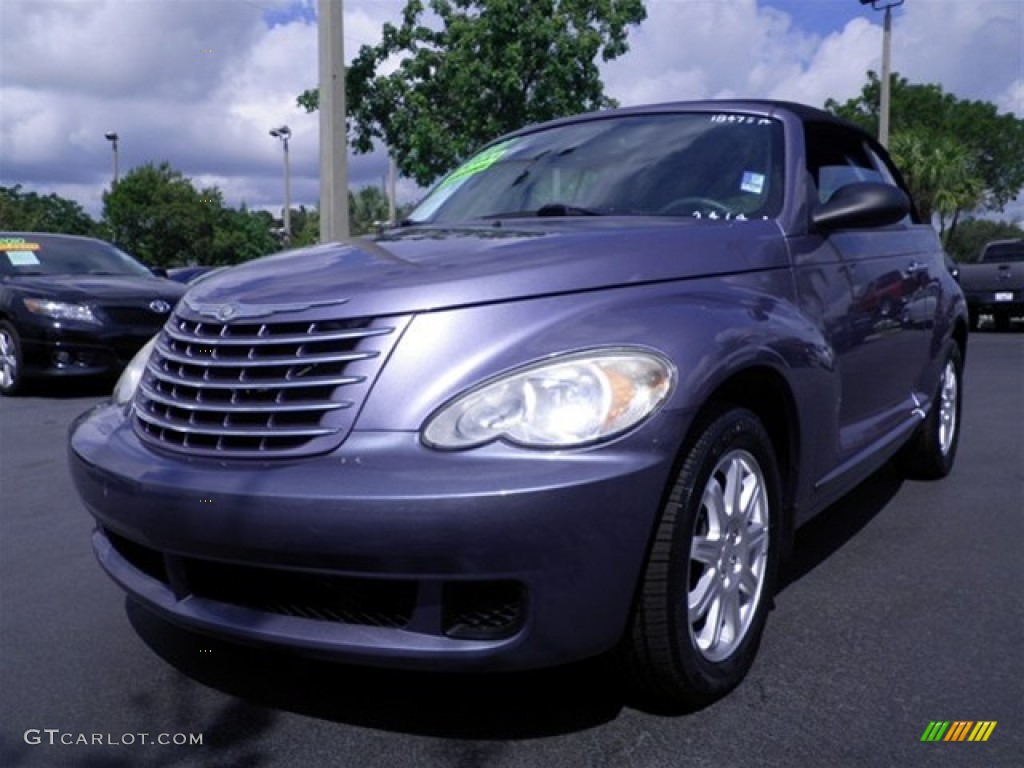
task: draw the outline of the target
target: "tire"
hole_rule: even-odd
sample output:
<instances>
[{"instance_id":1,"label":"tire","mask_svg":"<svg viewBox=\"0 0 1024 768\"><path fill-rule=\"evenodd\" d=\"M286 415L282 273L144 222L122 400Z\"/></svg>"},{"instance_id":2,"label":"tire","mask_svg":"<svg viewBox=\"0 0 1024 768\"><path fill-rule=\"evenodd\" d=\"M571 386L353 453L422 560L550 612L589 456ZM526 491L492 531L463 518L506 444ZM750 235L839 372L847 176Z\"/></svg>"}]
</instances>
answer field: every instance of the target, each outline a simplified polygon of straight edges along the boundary
<instances>
[{"instance_id":1,"label":"tire","mask_svg":"<svg viewBox=\"0 0 1024 768\"><path fill-rule=\"evenodd\" d=\"M901 454L901 463L906 474L913 479L930 480L942 478L950 473L955 461L961 426L962 375L962 357L958 346L953 342L943 365L937 391L929 413Z\"/></svg>"},{"instance_id":2,"label":"tire","mask_svg":"<svg viewBox=\"0 0 1024 768\"><path fill-rule=\"evenodd\" d=\"M6 321L0 321L0 395L9 396L15 395L21 390L23 382L23 360L20 341L18 334L14 327Z\"/></svg>"},{"instance_id":3,"label":"tire","mask_svg":"<svg viewBox=\"0 0 1024 768\"><path fill-rule=\"evenodd\" d=\"M779 475L772 443L760 420L749 410L735 408L713 413L686 454L665 504L638 592L632 623L621 651L626 684L661 702L700 707L722 696L739 684L752 666L771 604L778 566L781 503ZM740 509L733 508L742 489L744 496Z\"/></svg>"}]
</instances>

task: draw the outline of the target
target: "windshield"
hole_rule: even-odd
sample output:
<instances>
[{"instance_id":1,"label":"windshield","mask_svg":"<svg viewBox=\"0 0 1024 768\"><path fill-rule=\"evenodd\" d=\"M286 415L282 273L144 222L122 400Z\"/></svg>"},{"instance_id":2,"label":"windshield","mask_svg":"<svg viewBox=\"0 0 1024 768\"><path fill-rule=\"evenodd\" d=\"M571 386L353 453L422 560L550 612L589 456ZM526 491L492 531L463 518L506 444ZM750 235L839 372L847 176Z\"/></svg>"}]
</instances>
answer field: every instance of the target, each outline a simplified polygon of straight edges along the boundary
<instances>
[{"instance_id":1,"label":"windshield","mask_svg":"<svg viewBox=\"0 0 1024 768\"><path fill-rule=\"evenodd\" d=\"M109 244L98 240L71 238L60 238L29 234L10 236L0 234L0 275L98 275L153 276L150 271L131 257Z\"/></svg>"},{"instance_id":2,"label":"windshield","mask_svg":"<svg viewBox=\"0 0 1024 768\"><path fill-rule=\"evenodd\" d=\"M1024 261L1024 240L988 244L983 253L982 261L989 262L1013 262Z\"/></svg>"},{"instance_id":3,"label":"windshield","mask_svg":"<svg viewBox=\"0 0 1024 768\"><path fill-rule=\"evenodd\" d=\"M648 115L619 115L557 126L492 144L441 181L411 214L407 223L447 223L472 219L532 216L634 215L734 219L775 217L781 209L783 172L782 127L777 120L741 114L673 113Z\"/></svg>"}]
</instances>

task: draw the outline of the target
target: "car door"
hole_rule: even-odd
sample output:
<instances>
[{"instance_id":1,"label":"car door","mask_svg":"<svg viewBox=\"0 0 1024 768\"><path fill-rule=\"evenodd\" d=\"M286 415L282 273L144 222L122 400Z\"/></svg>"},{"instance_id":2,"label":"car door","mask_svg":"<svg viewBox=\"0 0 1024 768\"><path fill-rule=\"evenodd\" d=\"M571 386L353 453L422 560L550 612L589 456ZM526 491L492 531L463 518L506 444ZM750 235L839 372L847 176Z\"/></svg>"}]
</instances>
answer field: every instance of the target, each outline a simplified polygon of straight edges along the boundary
<instances>
[{"instance_id":1,"label":"car door","mask_svg":"<svg viewBox=\"0 0 1024 768\"><path fill-rule=\"evenodd\" d=\"M928 304L938 278L932 271L934 232L916 223L913 213L895 225L833 231L817 237L818 260L831 261L825 329L833 351L839 386L837 458L841 464L877 443L914 418L919 399L915 390L927 357L928 341L924 338L934 318L934 300ZM853 182L874 181L901 186L895 175L882 158L881 151L857 131L834 123L807 123L805 129L807 167L817 198L811 205L825 202L839 189Z\"/></svg>"}]
</instances>

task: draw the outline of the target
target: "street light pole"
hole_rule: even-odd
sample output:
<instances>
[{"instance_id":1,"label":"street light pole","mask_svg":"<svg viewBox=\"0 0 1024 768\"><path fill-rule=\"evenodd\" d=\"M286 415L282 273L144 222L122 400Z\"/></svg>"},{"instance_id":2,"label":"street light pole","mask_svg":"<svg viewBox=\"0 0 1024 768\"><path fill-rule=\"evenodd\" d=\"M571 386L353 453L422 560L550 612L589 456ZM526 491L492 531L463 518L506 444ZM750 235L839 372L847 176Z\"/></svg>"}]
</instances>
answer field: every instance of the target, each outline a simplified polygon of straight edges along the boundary
<instances>
[{"instance_id":1,"label":"street light pole","mask_svg":"<svg viewBox=\"0 0 1024 768\"><path fill-rule=\"evenodd\" d=\"M111 190L111 192L118 182L119 178L119 160L118 143L119 137L116 132L105 132L105 138L112 143L113 157L113 180Z\"/></svg>"},{"instance_id":2,"label":"street light pole","mask_svg":"<svg viewBox=\"0 0 1024 768\"><path fill-rule=\"evenodd\" d=\"M291 196L290 191L290 170L289 147L289 139L291 135L291 131L285 124L280 127L271 130L270 135L281 140L283 145L284 165L284 199L283 222L283 237L285 245L289 245L291 238L290 215Z\"/></svg>"},{"instance_id":3,"label":"street light pole","mask_svg":"<svg viewBox=\"0 0 1024 768\"><path fill-rule=\"evenodd\" d=\"M890 0L883 5L879 5L883 0L860 0L862 5L871 5L874 10L884 10L883 35L883 44L879 124L878 134L879 142L882 146L887 147L889 138L890 97L891 58L892 8L902 5L905 0Z\"/></svg>"}]
</instances>

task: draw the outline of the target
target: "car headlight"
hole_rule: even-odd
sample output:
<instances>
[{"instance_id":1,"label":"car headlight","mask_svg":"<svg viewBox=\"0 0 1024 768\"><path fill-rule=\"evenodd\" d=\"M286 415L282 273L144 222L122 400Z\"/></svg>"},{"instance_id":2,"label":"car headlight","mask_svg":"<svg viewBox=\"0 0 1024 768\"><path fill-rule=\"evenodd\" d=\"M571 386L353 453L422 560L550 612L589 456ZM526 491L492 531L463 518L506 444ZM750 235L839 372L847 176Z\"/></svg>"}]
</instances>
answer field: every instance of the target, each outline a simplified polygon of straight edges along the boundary
<instances>
[{"instance_id":1,"label":"car headlight","mask_svg":"<svg viewBox=\"0 0 1024 768\"><path fill-rule=\"evenodd\" d=\"M528 447L557 448L574 447L607 439L628 430L652 414L670 393L675 381L675 370L671 363L660 355L645 350L614 348L556 357L504 375L455 398L437 411L427 422L423 431L423 442L432 447L446 449L468 448L501 439Z\"/></svg>"},{"instance_id":2,"label":"car headlight","mask_svg":"<svg viewBox=\"0 0 1024 768\"><path fill-rule=\"evenodd\" d=\"M68 320L87 323L102 324L88 305L33 298L24 298L23 302L26 308L34 314L46 316L58 320Z\"/></svg>"},{"instance_id":3,"label":"car headlight","mask_svg":"<svg viewBox=\"0 0 1024 768\"><path fill-rule=\"evenodd\" d=\"M122 406L128 404L133 398L138 387L153 349L158 337L154 336L138 351L123 371L114 388L112 398L115 403Z\"/></svg>"}]
</instances>

